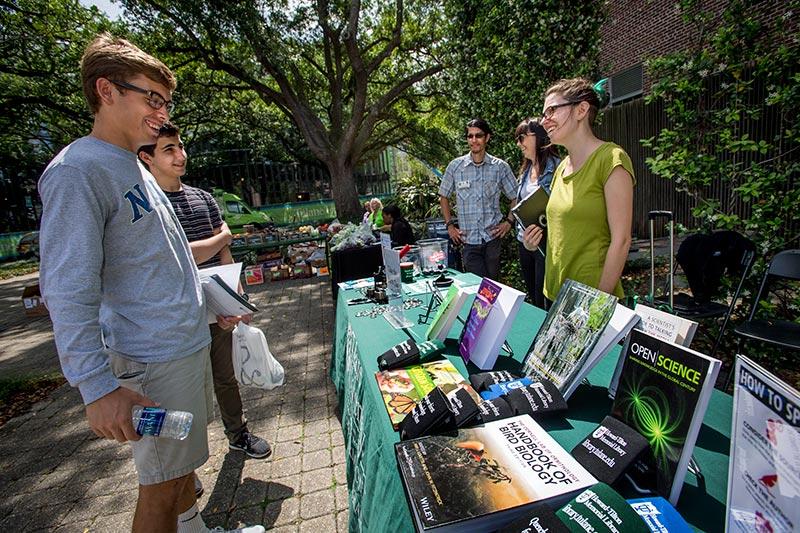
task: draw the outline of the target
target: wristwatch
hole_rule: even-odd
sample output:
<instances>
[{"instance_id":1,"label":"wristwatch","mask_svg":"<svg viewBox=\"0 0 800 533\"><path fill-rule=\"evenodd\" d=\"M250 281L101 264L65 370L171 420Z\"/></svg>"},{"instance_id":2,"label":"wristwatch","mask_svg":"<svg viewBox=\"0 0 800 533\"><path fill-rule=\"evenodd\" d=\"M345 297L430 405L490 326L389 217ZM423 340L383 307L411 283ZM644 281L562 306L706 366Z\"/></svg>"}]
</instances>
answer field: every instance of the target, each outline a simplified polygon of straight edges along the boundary
<instances>
[{"instance_id":1,"label":"wristwatch","mask_svg":"<svg viewBox=\"0 0 800 533\"><path fill-rule=\"evenodd\" d=\"M250 296L248 293L244 292L239 295L245 300L248 301L250 300Z\"/></svg>"},{"instance_id":2,"label":"wristwatch","mask_svg":"<svg viewBox=\"0 0 800 533\"><path fill-rule=\"evenodd\" d=\"M450 220L446 222L446 227L449 228L451 226L455 226L455 222L454 222L451 220Z\"/></svg>"}]
</instances>

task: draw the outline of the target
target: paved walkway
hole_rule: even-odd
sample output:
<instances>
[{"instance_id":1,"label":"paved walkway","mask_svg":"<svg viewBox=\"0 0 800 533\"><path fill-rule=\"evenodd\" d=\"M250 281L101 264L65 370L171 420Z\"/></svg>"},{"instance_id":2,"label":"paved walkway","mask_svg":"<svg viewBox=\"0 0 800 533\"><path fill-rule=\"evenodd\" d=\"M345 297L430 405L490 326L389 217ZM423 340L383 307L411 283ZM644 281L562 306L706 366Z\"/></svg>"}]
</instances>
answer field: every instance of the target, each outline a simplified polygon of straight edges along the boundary
<instances>
[{"instance_id":1,"label":"paved walkway","mask_svg":"<svg viewBox=\"0 0 800 533\"><path fill-rule=\"evenodd\" d=\"M348 512L343 440L336 412L337 400L328 374L334 314L328 277L279 282L251 288L254 303L262 310L254 318L254 323L265 331L271 348L286 370L286 385L272 391L242 389L250 429L273 444L273 455L267 460L246 459L242 452L229 452L219 417L209 426L210 460L197 472L207 489L198 504L209 527L260 523L279 532L346 532ZM86 424L78 391L64 385L24 415L13 419L0 429L0 531L129 532L137 493L137 484L128 446L96 438ZM36 278L34 274L0 282L0 376L45 374L59 369L49 318L25 319L19 298L24 284Z\"/></svg>"}]
</instances>

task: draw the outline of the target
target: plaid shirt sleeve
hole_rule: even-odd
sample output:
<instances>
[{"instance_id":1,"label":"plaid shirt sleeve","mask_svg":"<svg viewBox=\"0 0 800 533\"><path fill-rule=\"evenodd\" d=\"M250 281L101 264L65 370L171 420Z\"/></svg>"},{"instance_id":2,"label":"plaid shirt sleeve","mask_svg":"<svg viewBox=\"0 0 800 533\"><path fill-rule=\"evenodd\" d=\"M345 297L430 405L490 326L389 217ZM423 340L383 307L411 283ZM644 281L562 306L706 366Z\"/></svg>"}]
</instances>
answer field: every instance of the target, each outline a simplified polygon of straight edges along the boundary
<instances>
[{"instance_id":1,"label":"plaid shirt sleeve","mask_svg":"<svg viewBox=\"0 0 800 533\"><path fill-rule=\"evenodd\" d=\"M442 179L439 190L439 195L449 198L452 194L454 192L455 180L454 170L457 164L457 160L453 160L447 167L444 176Z\"/></svg>"},{"instance_id":2,"label":"plaid shirt sleeve","mask_svg":"<svg viewBox=\"0 0 800 533\"><path fill-rule=\"evenodd\" d=\"M503 161L502 166L501 175L500 177L501 187L506 197L511 200L515 199L517 195L517 189L518 185L513 172L507 162Z\"/></svg>"}]
</instances>

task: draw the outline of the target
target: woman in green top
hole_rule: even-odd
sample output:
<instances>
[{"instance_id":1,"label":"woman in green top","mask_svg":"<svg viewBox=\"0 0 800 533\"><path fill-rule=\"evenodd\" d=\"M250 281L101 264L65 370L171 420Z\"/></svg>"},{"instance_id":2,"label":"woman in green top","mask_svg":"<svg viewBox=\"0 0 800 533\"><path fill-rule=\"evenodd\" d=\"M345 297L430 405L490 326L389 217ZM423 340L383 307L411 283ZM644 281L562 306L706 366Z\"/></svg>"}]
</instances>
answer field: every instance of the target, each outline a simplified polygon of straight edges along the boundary
<instances>
[{"instance_id":1,"label":"woman in green top","mask_svg":"<svg viewBox=\"0 0 800 533\"><path fill-rule=\"evenodd\" d=\"M542 122L553 144L564 146L569 153L555 171L547 213L548 244L546 253L544 295L551 301L555 299L564 281L572 279L620 297L624 297L620 280L631 242L634 176L630 158L619 145L597 139L591 128L600 106L599 98L588 80L577 78L558 81L546 91ZM533 225L525 229L524 244L529 249L535 249L541 239L543 229Z\"/></svg>"},{"instance_id":2,"label":"woman in green top","mask_svg":"<svg viewBox=\"0 0 800 533\"><path fill-rule=\"evenodd\" d=\"M368 218L368 220L376 229L380 229L384 226L382 210L383 210L382 202L377 198L372 198L370 201L370 205L372 212Z\"/></svg>"}]
</instances>

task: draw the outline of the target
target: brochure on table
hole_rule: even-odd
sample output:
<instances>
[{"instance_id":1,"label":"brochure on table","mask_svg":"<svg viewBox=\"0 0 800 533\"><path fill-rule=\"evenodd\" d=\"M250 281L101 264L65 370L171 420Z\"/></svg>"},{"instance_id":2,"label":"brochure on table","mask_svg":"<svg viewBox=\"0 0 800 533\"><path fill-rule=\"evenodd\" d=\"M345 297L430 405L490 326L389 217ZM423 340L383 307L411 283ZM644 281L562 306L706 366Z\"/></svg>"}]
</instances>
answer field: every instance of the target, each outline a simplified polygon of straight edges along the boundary
<instances>
[{"instance_id":1,"label":"brochure on table","mask_svg":"<svg viewBox=\"0 0 800 533\"><path fill-rule=\"evenodd\" d=\"M642 320L635 327L659 339L686 347L689 347L697 328L697 322L640 304L636 304L634 311ZM622 366L623 358L620 357L608 388L608 396L613 399L616 393ZM626 353L629 340L627 338L621 353Z\"/></svg>"},{"instance_id":2,"label":"brochure on table","mask_svg":"<svg viewBox=\"0 0 800 533\"><path fill-rule=\"evenodd\" d=\"M207 318L209 325L217 322L216 316L236 316L250 314L259 310L238 294L239 281L242 263L234 263L205 268L198 271L201 284L203 288L207 311Z\"/></svg>"},{"instance_id":3,"label":"brochure on table","mask_svg":"<svg viewBox=\"0 0 800 533\"><path fill-rule=\"evenodd\" d=\"M800 393L786 384L746 357L738 355L736 365L728 484L726 529L727 533L797 531L800 527Z\"/></svg>"},{"instance_id":4,"label":"brochure on table","mask_svg":"<svg viewBox=\"0 0 800 533\"><path fill-rule=\"evenodd\" d=\"M471 362L481 370L491 370L494 366L500 351L500 347L504 342L524 298L526 293L484 277L470 311L459 342L459 351L465 362Z\"/></svg>"},{"instance_id":5,"label":"brochure on table","mask_svg":"<svg viewBox=\"0 0 800 533\"><path fill-rule=\"evenodd\" d=\"M389 239L389 247L385 246L384 239L384 234L382 234L382 255L387 284L387 294L389 298L402 296L402 288L399 252L391 249L391 242Z\"/></svg>"},{"instance_id":6,"label":"brochure on table","mask_svg":"<svg viewBox=\"0 0 800 533\"><path fill-rule=\"evenodd\" d=\"M629 479L641 490L655 491L676 505L680 494L690 458L719 371L720 361L686 348L660 340L641 331L632 330L627 352L623 354L624 361L617 395L612 406L612 415L640 433L649 440L651 454L645 453L643 460L633 465L629 471Z\"/></svg>"}]
</instances>

